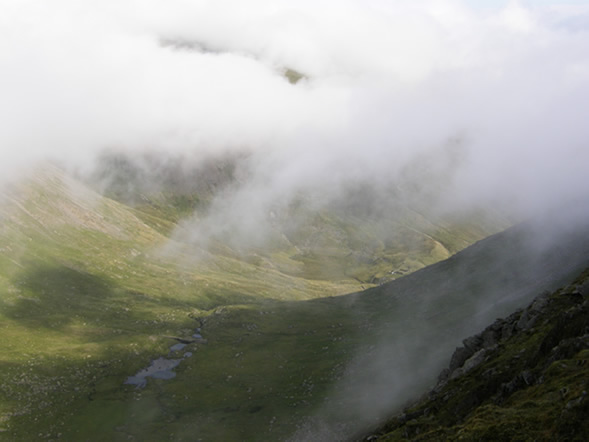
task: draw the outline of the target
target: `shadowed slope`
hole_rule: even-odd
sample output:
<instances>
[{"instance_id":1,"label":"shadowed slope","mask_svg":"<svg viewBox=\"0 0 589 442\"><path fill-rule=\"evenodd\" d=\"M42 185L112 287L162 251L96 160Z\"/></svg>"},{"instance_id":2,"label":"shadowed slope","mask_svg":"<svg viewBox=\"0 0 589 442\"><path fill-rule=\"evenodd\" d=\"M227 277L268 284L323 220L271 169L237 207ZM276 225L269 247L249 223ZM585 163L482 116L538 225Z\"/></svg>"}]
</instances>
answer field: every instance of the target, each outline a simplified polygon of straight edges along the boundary
<instances>
[{"instance_id":1,"label":"shadowed slope","mask_svg":"<svg viewBox=\"0 0 589 442\"><path fill-rule=\"evenodd\" d=\"M358 316L358 326L366 336L367 347L360 348L340 381L334 386L331 400L313 418L306 422L295 436L297 440L343 439L376 423L384 414L400 407L434 383L437 375L448 362L451 352L464 338L499 317L504 316L523 306L544 290L553 290L572 281L589 263L589 219L583 211L568 209L514 227L481 241L450 258L380 287L334 299L309 302L314 303L330 302L345 305Z\"/></svg>"},{"instance_id":2,"label":"shadowed slope","mask_svg":"<svg viewBox=\"0 0 589 442\"><path fill-rule=\"evenodd\" d=\"M462 347L456 349L449 368L442 373L438 385L420 401L407 408L404 413L391 420L368 440L530 440L585 440L589 430L587 418L589 411L587 392L589 345L588 325L589 313L589 271L585 271L573 284L553 293L540 296L528 307L494 323L479 334L464 340Z\"/></svg>"}]
</instances>

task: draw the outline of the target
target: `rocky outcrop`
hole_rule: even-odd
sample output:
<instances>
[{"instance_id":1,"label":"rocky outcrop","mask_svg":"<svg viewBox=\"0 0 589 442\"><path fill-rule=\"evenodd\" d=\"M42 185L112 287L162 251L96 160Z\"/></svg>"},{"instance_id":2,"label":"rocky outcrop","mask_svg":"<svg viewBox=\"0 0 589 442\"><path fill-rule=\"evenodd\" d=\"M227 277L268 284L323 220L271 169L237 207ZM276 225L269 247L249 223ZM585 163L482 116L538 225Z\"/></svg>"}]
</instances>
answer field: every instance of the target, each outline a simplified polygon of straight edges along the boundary
<instances>
[{"instance_id":1,"label":"rocky outcrop","mask_svg":"<svg viewBox=\"0 0 589 442\"><path fill-rule=\"evenodd\" d=\"M586 394L589 389L589 285L589 270L585 270L575 283L552 294L542 293L526 308L518 311L504 319L499 319L480 333L465 339L462 346L454 351L449 366L440 375L434 389L417 403L407 408L377 431L368 436L365 440L438 440L442 439L489 440L509 440L526 434L531 440L581 440L589 434L589 399Z\"/></svg>"},{"instance_id":2,"label":"rocky outcrop","mask_svg":"<svg viewBox=\"0 0 589 442\"><path fill-rule=\"evenodd\" d=\"M437 391L444 386L449 379L454 379L465 374L477 366L488 358L492 350L496 350L498 344L506 341L515 334L532 329L534 325L542 313L549 302L550 293L543 293L536 298L528 308L517 311L505 319L498 319L490 326L478 334L470 337L463 341L463 346L456 348L453 354L448 368L441 372L438 379L439 383L436 387Z\"/></svg>"}]
</instances>

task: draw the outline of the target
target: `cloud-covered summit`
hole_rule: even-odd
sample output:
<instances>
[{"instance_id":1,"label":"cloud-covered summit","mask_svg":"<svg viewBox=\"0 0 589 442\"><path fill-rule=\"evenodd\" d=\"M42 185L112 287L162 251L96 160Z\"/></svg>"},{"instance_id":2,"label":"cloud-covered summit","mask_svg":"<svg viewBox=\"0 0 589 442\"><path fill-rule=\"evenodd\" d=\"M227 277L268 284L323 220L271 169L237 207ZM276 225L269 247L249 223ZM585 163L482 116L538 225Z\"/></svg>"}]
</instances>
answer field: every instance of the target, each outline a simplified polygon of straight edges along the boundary
<instances>
[{"instance_id":1,"label":"cloud-covered summit","mask_svg":"<svg viewBox=\"0 0 589 442\"><path fill-rule=\"evenodd\" d=\"M501 8L472 8L460 1L274 1L262 0L106 2L7 0L0 7L1 26L0 51L0 142L5 172L45 157L87 164L105 147L134 153L145 149L196 156L233 150L253 152L253 172L262 174L263 186L293 192L299 185L336 188L349 179L380 183L393 177L418 158L445 150L449 140L462 140L452 199L463 202L507 198L537 208L586 188L589 131L585 121L589 111L589 10L583 5L532 7L512 2ZM303 81L293 86L282 75L287 67L306 74Z\"/></svg>"}]
</instances>

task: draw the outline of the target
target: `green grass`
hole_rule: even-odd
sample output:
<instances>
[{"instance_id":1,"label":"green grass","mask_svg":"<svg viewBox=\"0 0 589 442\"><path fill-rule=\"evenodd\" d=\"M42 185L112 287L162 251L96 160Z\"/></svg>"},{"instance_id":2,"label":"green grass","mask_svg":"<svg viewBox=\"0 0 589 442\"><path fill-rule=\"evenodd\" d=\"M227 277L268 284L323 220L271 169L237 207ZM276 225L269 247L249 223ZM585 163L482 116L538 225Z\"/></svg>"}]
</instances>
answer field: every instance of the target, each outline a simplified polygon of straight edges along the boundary
<instances>
[{"instance_id":1,"label":"green grass","mask_svg":"<svg viewBox=\"0 0 589 442\"><path fill-rule=\"evenodd\" d=\"M252 416L266 416L274 402L282 405L286 398L270 393L259 395L266 387L276 392L297 370L286 375L265 366L269 354L284 354L296 359L298 354L313 352L308 342L299 348L293 343L293 334L282 333L285 321L310 329L315 322L317 313L294 316L289 308L272 304L280 312L261 316L266 299L305 299L355 290L357 282L312 281L287 274L264 264L261 258L251 262L232 256L220 255L204 263L178 244L172 256L160 248L169 241L163 235L171 222L137 209L131 209L82 189L83 199L71 194L68 183L53 171L43 171L36 180L21 187L19 199L3 208L5 215L0 244L4 252L0 258L0 310L2 329L0 383L1 427L10 438L25 440L43 435L94 439L125 438L128 433L158 439L161 427L169 428L171 412L183 426L201 412L204 420L217 419L210 427L228 431L220 422L235 415L235 401L241 405L235 425L242 421L260 425ZM207 318L207 345L193 344L195 355L178 367L178 379L191 370L202 373L205 385L151 381L148 389L136 392L132 386L123 386L123 381L160 355L165 355L173 342L168 336L190 336L197 324L193 317ZM258 377L261 366L267 385L257 385L254 403L249 406L251 393L234 386ZM177 387L192 399L203 398L201 411L171 401ZM235 367L234 383L220 378L239 351L244 352L243 365ZM242 328L242 324L263 324L262 333ZM284 431L285 423L275 423L273 431ZM292 259L280 251L283 263ZM302 357L303 366L312 363ZM150 388L163 390L156 394ZM123 421L126 429L118 429Z\"/></svg>"}]
</instances>

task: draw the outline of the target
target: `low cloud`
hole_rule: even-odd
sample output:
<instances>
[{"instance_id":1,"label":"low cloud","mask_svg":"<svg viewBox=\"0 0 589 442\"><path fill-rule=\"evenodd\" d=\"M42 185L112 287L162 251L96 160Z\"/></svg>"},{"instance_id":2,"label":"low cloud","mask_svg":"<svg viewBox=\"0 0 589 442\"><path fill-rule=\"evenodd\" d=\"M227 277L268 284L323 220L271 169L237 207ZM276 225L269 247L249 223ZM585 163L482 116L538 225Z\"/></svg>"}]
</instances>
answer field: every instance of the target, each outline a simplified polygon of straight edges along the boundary
<instances>
[{"instance_id":1,"label":"low cloud","mask_svg":"<svg viewBox=\"0 0 589 442\"><path fill-rule=\"evenodd\" d=\"M458 2L361 2L348 0L335 7L329 1L317 2L179 2L172 6L155 0L138 6L124 2L103 2L100 6L70 2L5 2L0 116L5 123L0 130L6 168L48 156L75 162L89 162L105 147L130 153L151 149L171 154L209 155L229 151L251 151L256 158L252 188L242 194L250 198L257 185L276 188L275 200L304 187L338 190L345 181L371 181L388 186L410 162L444 148L449 139L462 139L461 165L453 170L456 187L441 205L508 198L515 206L535 209L587 188L582 167L588 163L586 144L589 134L583 119L587 113L589 73L587 28L582 25L589 13L585 7L536 10L511 3L503 9L473 10ZM281 74L288 67L306 74L306 78L294 87Z\"/></svg>"},{"instance_id":2,"label":"low cloud","mask_svg":"<svg viewBox=\"0 0 589 442\"><path fill-rule=\"evenodd\" d=\"M583 165L588 163L586 116L589 104L589 10L583 6L532 8L510 2L505 8L472 9L459 1L393 2L348 0L344 2L232 1L131 2L5 1L2 6L0 109L3 170L46 157L87 165L105 147L132 153L148 149L195 156L248 150L258 157L265 184L285 192L304 183L337 189L347 179L388 180L421 155L444 148L449 139L462 138L463 153L450 200L464 202L507 198L535 209L588 187ZM296 85L289 84L282 74L289 67L307 76Z\"/></svg>"}]
</instances>

